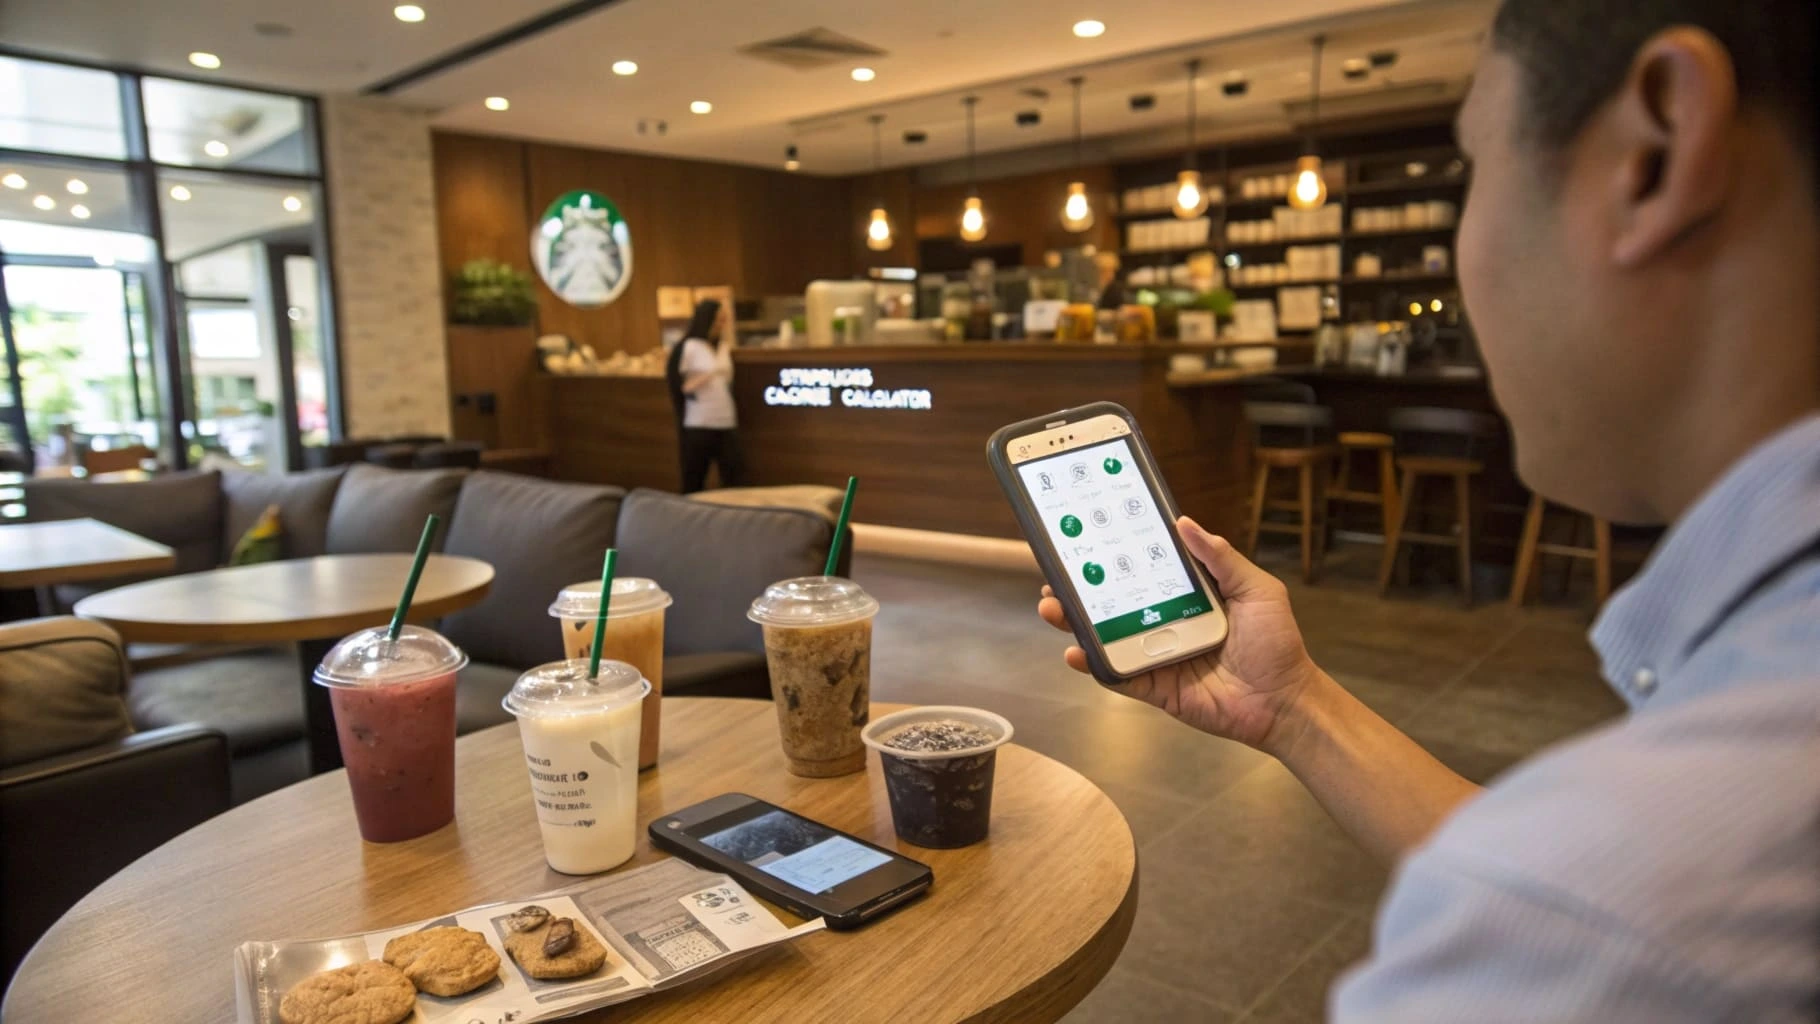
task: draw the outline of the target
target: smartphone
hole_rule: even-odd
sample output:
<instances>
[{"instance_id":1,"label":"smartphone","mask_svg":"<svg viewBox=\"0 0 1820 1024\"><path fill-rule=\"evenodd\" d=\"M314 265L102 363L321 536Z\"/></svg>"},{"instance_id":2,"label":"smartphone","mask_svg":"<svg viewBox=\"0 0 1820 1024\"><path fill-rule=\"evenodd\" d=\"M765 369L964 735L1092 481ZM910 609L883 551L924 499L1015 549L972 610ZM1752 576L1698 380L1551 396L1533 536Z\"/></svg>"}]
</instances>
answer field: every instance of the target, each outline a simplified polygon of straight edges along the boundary
<instances>
[{"instance_id":1,"label":"smartphone","mask_svg":"<svg viewBox=\"0 0 1820 1024\"><path fill-rule=\"evenodd\" d=\"M851 930L926 893L933 883L933 872L926 865L745 794L731 792L654 820L648 828L654 845L696 865L733 876L749 889L805 918L823 917L834 930Z\"/></svg>"},{"instance_id":2,"label":"smartphone","mask_svg":"<svg viewBox=\"0 0 1820 1024\"><path fill-rule=\"evenodd\" d=\"M1229 627L1217 589L1183 547L1174 525L1178 512L1131 413L1115 403L1096 403L1009 425L996 432L988 443L988 458L1051 587L1066 609L1068 620L1096 679L1112 686L1158 667L1186 659L1221 645Z\"/></svg>"}]
</instances>

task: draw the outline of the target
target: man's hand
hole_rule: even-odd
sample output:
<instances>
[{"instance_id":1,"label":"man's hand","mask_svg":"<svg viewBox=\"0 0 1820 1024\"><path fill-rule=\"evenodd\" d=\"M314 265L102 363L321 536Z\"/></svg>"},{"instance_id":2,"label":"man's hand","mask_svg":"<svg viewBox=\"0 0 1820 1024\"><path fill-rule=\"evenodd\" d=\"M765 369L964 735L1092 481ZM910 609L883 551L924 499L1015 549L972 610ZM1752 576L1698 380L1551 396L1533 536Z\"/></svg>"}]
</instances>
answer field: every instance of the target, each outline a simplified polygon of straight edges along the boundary
<instances>
[{"instance_id":1,"label":"man's hand","mask_svg":"<svg viewBox=\"0 0 1820 1024\"><path fill-rule=\"evenodd\" d=\"M1226 643L1212 652L1150 672L1115 689L1159 707L1196 728L1277 754L1284 741L1286 711L1322 676L1307 653L1282 582L1245 559L1225 539L1211 535L1185 516L1176 522L1185 545L1218 582L1225 597L1230 629ZM1040 616L1058 629L1069 631L1063 605L1046 585L1038 609ZM1064 654L1069 666L1086 673L1086 655L1076 646Z\"/></svg>"}]
</instances>

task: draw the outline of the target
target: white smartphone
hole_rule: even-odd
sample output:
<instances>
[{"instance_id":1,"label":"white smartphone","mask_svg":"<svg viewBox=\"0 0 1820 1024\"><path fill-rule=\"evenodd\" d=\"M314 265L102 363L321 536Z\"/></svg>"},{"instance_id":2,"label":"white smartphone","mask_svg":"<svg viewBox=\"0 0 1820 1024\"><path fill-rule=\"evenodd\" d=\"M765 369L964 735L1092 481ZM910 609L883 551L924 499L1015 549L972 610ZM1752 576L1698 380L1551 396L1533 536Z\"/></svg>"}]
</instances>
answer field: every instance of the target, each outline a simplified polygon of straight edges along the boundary
<instances>
[{"instance_id":1,"label":"white smartphone","mask_svg":"<svg viewBox=\"0 0 1820 1024\"><path fill-rule=\"evenodd\" d=\"M1229 625L1216 588L1183 547L1173 523L1178 513L1131 413L1114 403L1097 403L1002 427L989 442L988 456L1050 585L1067 610L1069 622L1097 680L1114 685L1158 667L1190 658L1222 644Z\"/></svg>"}]
</instances>

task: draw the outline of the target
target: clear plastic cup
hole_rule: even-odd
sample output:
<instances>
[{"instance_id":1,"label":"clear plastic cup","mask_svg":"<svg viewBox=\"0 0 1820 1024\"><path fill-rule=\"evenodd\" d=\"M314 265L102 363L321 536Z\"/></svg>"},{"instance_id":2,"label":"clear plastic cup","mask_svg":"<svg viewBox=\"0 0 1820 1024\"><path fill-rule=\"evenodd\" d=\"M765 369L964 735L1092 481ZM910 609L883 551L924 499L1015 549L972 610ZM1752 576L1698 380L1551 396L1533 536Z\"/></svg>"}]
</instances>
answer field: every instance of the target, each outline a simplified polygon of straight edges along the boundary
<instances>
[{"instance_id":1,"label":"clear plastic cup","mask_svg":"<svg viewBox=\"0 0 1820 1024\"><path fill-rule=\"evenodd\" d=\"M643 705L643 719L638 766L644 770L657 764L661 735L665 611L674 601L653 579L633 577L615 577L602 647L602 658L625 662L638 668L652 688ZM562 589L548 611L560 621L566 659L589 659L600 594L600 579L572 584Z\"/></svg>"},{"instance_id":2,"label":"clear plastic cup","mask_svg":"<svg viewBox=\"0 0 1820 1024\"><path fill-rule=\"evenodd\" d=\"M968 846L988 838L997 749L1013 737L1011 722L993 712L959 706L924 706L896 712L871 723L864 731L863 742L880 753L895 830L900 839L922 847L940 849Z\"/></svg>"},{"instance_id":3,"label":"clear plastic cup","mask_svg":"<svg viewBox=\"0 0 1820 1024\"><path fill-rule=\"evenodd\" d=\"M466 654L435 631L406 625L395 642L384 627L365 630L346 637L330 651L313 675L314 681L327 687L361 836L370 842L392 842L415 838L448 824L454 817L454 746L456 735L456 677L468 661Z\"/></svg>"},{"instance_id":4,"label":"clear plastic cup","mask_svg":"<svg viewBox=\"0 0 1820 1024\"><path fill-rule=\"evenodd\" d=\"M637 758L642 718L639 705L652 689L635 666L622 662L602 660L597 677L589 679L587 659L573 659L541 665L524 673L501 703L517 718L547 861L555 871L570 874L591 874L608 870L631 858L637 842Z\"/></svg>"},{"instance_id":5,"label":"clear plastic cup","mask_svg":"<svg viewBox=\"0 0 1820 1024\"><path fill-rule=\"evenodd\" d=\"M864 770L866 752L859 733L869 720L869 677L872 624L880 604L853 581L837 577L801 577L772 584L752 605L747 616L763 627L770 680L784 749L792 773L807 777L834 777Z\"/></svg>"}]
</instances>

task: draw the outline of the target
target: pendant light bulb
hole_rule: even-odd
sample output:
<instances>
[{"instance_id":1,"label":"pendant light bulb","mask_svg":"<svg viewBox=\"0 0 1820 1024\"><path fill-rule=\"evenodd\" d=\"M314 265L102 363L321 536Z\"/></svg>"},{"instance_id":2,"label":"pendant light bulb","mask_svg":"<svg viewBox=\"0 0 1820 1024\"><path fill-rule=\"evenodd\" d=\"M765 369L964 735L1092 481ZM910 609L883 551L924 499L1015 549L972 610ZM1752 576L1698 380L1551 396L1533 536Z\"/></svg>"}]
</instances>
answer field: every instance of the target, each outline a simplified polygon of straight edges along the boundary
<instances>
[{"instance_id":1,"label":"pendant light bulb","mask_svg":"<svg viewBox=\"0 0 1820 1024\"><path fill-rule=\"evenodd\" d=\"M1177 218L1190 219L1202 216L1209 206L1209 196L1202 182L1200 173L1196 170L1183 170L1178 175L1176 192L1172 206L1172 211Z\"/></svg>"},{"instance_id":2,"label":"pendant light bulb","mask_svg":"<svg viewBox=\"0 0 1820 1024\"><path fill-rule=\"evenodd\" d=\"M1092 208L1083 182L1075 181L1068 186L1068 195L1063 208L1062 223L1065 229L1071 232L1081 232L1090 229L1095 223Z\"/></svg>"},{"instance_id":3,"label":"pendant light bulb","mask_svg":"<svg viewBox=\"0 0 1820 1024\"><path fill-rule=\"evenodd\" d=\"M1287 198L1290 206L1299 209L1315 209L1324 205L1328 195L1328 189L1322 171L1322 160L1316 155L1306 155L1298 159L1297 169L1291 189Z\"/></svg>"},{"instance_id":4,"label":"pendant light bulb","mask_svg":"<svg viewBox=\"0 0 1820 1024\"><path fill-rule=\"evenodd\" d=\"M880 205L873 208L867 230L867 247L874 251L885 251L891 249L893 244L893 234L887 211Z\"/></svg>"},{"instance_id":5,"label":"pendant light bulb","mask_svg":"<svg viewBox=\"0 0 1820 1024\"><path fill-rule=\"evenodd\" d=\"M983 240L987 233L987 224L981 199L975 195L966 198L960 221L960 235L966 242L978 242Z\"/></svg>"},{"instance_id":6,"label":"pendant light bulb","mask_svg":"<svg viewBox=\"0 0 1820 1024\"><path fill-rule=\"evenodd\" d=\"M893 247L893 230L886 210L882 201L875 202L866 231L866 245L870 250L881 252L889 250ZM868 118L873 127L874 143L874 172L877 177L882 171L882 151L880 127L885 116L881 114L874 114Z\"/></svg>"}]
</instances>

